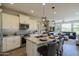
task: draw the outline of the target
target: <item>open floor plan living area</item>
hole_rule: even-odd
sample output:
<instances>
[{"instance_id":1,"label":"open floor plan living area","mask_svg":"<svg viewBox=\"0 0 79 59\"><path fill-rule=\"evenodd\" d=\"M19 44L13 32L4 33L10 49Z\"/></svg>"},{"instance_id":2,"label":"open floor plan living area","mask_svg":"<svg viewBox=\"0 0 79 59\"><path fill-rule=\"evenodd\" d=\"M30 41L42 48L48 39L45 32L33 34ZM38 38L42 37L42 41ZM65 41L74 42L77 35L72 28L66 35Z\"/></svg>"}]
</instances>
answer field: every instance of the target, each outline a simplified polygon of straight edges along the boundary
<instances>
[{"instance_id":1,"label":"open floor plan living area","mask_svg":"<svg viewBox=\"0 0 79 59\"><path fill-rule=\"evenodd\" d=\"M79 3L0 3L0 56L79 56Z\"/></svg>"}]
</instances>

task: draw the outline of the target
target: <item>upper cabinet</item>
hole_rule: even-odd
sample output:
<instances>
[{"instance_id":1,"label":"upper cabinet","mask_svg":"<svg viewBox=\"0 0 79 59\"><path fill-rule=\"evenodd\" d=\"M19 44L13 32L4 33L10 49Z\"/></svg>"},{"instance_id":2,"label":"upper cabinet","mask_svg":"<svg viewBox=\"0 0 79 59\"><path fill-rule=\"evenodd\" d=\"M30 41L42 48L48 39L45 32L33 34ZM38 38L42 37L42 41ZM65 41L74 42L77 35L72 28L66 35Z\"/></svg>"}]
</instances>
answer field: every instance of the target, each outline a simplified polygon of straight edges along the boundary
<instances>
[{"instance_id":1,"label":"upper cabinet","mask_svg":"<svg viewBox=\"0 0 79 59\"><path fill-rule=\"evenodd\" d=\"M1 21L2 23L1 18L1 12L0 15L0 33L1 31Z\"/></svg>"},{"instance_id":2,"label":"upper cabinet","mask_svg":"<svg viewBox=\"0 0 79 59\"><path fill-rule=\"evenodd\" d=\"M20 23L23 24L29 24L30 18L28 16L22 15L20 13Z\"/></svg>"},{"instance_id":3,"label":"upper cabinet","mask_svg":"<svg viewBox=\"0 0 79 59\"><path fill-rule=\"evenodd\" d=\"M19 16L14 15L5 13L2 13L2 28L7 30L11 30L15 31L19 30Z\"/></svg>"},{"instance_id":4,"label":"upper cabinet","mask_svg":"<svg viewBox=\"0 0 79 59\"><path fill-rule=\"evenodd\" d=\"M23 24L28 24L29 25L29 29L32 30L37 30L38 26L37 24L39 23L34 19L31 19L29 16L23 15L20 14L20 23Z\"/></svg>"}]
</instances>

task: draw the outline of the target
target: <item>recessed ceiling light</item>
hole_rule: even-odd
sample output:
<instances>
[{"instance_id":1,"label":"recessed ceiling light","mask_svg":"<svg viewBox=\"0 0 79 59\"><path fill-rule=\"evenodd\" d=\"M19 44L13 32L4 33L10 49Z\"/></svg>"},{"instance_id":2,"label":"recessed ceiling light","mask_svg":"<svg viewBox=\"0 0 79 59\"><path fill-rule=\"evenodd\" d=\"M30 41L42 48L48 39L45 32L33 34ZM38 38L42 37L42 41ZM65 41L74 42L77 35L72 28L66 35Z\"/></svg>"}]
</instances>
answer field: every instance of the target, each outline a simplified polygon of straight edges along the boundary
<instances>
[{"instance_id":1,"label":"recessed ceiling light","mask_svg":"<svg viewBox=\"0 0 79 59\"><path fill-rule=\"evenodd\" d=\"M44 2L42 5L46 5Z\"/></svg>"},{"instance_id":2,"label":"recessed ceiling light","mask_svg":"<svg viewBox=\"0 0 79 59\"><path fill-rule=\"evenodd\" d=\"M34 13L34 10L31 10L31 13Z\"/></svg>"}]
</instances>

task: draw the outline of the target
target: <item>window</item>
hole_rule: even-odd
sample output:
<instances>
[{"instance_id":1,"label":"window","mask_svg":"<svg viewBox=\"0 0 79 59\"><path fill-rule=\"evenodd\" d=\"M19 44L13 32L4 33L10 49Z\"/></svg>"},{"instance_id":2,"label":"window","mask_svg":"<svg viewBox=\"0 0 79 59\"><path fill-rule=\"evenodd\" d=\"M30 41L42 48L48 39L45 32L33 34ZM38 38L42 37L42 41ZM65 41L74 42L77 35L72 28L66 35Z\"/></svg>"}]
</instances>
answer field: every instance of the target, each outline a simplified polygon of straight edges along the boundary
<instances>
[{"instance_id":1,"label":"window","mask_svg":"<svg viewBox=\"0 0 79 59\"><path fill-rule=\"evenodd\" d=\"M61 31L66 32L71 32L72 31L71 28L71 26L72 28L71 23L65 23L67 24L62 24L62 28Z\"/></svg>"},{"instance_id":2,"label":"window","mask_svg":"<svg viewBox=\"0 0 79 59\"><path fill-rule=\"evenodd\" d=\"M60 32L61 30L61 24L56 24L55 27L55 32Z\"/></svg>"},{"instance_id":3,"label":"window","mask_svg":"<svg viewBox=\"0 0 79 59\"><path fill-rule=\"evenodd\" d=\"M79 23L73 23L73 32L77 32L75 33L79 34Z\"/></svg>"}]
</instances>

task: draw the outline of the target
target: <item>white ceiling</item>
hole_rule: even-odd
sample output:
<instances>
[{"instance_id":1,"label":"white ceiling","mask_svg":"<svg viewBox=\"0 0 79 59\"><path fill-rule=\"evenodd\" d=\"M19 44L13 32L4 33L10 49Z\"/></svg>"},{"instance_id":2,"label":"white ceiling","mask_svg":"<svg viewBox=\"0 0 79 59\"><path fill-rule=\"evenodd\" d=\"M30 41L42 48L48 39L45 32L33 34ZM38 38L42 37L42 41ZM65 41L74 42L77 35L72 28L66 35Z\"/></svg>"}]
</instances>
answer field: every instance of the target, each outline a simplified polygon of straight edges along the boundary
<instances>
[{"instance_id":1,"label":"white ceiling","mask_svg":"<svg viewBox=\"0 0 79 59\"><path fill-rule=\"evenodd\" d=\"M64 19L62 20L67 19L79 19L79 3L54 3L56 4L47 3L45 6L45 11L46 9L45 13L46 11L46 15L48 19L53 19L54 16L56 21L57 20ZM43 16L43 7L42 3L18 3L12 4L8 3L4 3L3 6L4 6L11 9L23 12L34 16L42 18ZM52 6L53 6L55 5L55 9L56 13L53 17L53 13ZM34 13L31 13L31 10L34 10Z\"/></svg>"}]
</instances>

